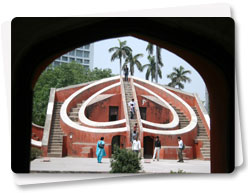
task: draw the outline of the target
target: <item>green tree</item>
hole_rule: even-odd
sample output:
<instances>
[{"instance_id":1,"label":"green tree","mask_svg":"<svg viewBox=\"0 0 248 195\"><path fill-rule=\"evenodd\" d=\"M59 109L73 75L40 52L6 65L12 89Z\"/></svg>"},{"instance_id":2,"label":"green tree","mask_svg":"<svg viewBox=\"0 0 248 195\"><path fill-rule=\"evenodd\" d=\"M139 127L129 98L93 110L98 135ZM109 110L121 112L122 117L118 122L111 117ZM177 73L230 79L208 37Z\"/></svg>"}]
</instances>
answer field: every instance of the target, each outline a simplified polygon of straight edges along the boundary
<instances>
[{"instance_id":1,"label":"green tree","mask_svg":"<svg viewBox=\"0 0 248 195\"><path fill-rule=\"evenodd\" d=\"M159 71L160 67L164 67L163 66L161 54L161 48L157 46L155 46L156 48L156 53L155 57L156 55L155 66L155 80L157 84L158 82ZM152 56L153 54L154 49L154 45L152 43L148 43L146 50L147 51L148 51L149 56ZM161 76L160 78L162 78Z\"/></svg>"},{"instance_id":2,"label":"green tree","mask_svg":"<svg viewBox=\"0 0 248 195\"><path fill-rule=\"evenodd\" d=\"M156 57L152 56L149 55L148 57L149 63L142 66L142 71L146 68L147 68L145 78L146 76L146 80L149 80L151 75L151 82L152 80L152 83L155 78L156 65L155 58ZM159 65L158 68L158 75L161 79L162 77L162 73Z\"/></svg>"},{"instance_id":3,"label":"green tree","mask_svg":"<svg viewBox=\"0 0 248 195\"><path fill-rule=\"evenodd\" d=\"M132 52L132 49L130 47L126 46L126 42L128 41L120 41L118 38L119 46L113 47L109 49L109 52L114 52L111 57L111 61L115 61L113 60L118 59L120 60L120 74L121 76L122 64L122 58L126 59L128 55Z\"/></svg>"},{"instance_id":4,"label":"green tree","mask_svg":"<svg viewBox=\"0 0 248 195\"><path fill-rule=\"evenodd\" d=\"M171 81L168 85L174 88L176 88L177 85L178 87L178 89L184 89L184 84L182 83L191 82L191 79L185 75L187 74L191 74L191 71L189 70L185 70L184 67L180 66L179 68L174 67L173 70L175 71L171 73L172 74L167 75L167 78L171 79Z\"/></svg>"},{"instance_id":5,"label":"green tree","mask_svg":"<svg viewBox=\"0 0 248 195\"><path fill-rule=\"evenodd\" d=\"M129 69L132 76L133 76L134 72L134 66L136 65L139 71L142 71L142 65L140 61L139 62L138 58L143 57L143 54L136 54L134 57L131 52L126 59L124 64L123 67L123 69L125 65L129 64Z\"/></svg>"},{"instance_id":6,"label":"green tree","mask_svg":"<svg viewBox=\"0 0 248 195\"><path fill-rule=\"evenodd\" d=\"M33 122L39 125L44 125L45 121L47 106L49 98L50 90L52 88L58 88L65 87L71 85L83 83L104 78L113 76L111 69L104 69L104 70L96 68L92 71L79 64L75 62L72 62L68 64L62 64L58 66L54 67L51 65L42 73L36 83L34 88L33 99L33 103L32 118Z\"/></svg>"}]
</instances>

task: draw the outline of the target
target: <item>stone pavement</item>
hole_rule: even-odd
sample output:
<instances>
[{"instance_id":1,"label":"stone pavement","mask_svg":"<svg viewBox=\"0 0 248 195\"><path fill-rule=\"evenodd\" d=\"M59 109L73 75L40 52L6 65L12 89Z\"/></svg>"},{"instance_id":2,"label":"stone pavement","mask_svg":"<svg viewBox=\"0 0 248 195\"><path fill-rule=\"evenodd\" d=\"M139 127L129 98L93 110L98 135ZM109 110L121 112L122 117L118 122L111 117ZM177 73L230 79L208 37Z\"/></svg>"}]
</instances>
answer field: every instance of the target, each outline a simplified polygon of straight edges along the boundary
<instances>
[{"instance_id":1,"label":"stone pavement","mask_svg":"<svg viewBox=\"0 0 248 195\"><path fill-rule=\"evenodd\" d=\"M31 172L39 172L50 173L54 172L63 173L107 173L111 170L110 165L110 158L103 158L102 163L97 163L97 158L80 158L66 157L64 158L49 158L50 162L44 162L44 158L36 159L31 162L30 169ZM187 173L210 173L210 161L196 160L187 160L183 163L179 163L175 160L166 160L154 161L141 159L141 163L142 161L143 172L148 173L170 173L171 169L173 171L183 170Z\"/></svg>"}]
</instances>

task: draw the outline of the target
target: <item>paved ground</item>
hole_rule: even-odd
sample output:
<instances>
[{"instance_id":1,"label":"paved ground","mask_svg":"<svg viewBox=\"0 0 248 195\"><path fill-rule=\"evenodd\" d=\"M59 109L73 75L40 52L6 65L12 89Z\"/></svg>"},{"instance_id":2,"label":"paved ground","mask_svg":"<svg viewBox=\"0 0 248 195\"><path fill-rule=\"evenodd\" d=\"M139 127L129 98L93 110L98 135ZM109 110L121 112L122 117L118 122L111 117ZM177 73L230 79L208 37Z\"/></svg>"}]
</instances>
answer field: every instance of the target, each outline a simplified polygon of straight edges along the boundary
<instances>
[{"instance_id":1,"label":"paved ground","mask_svg":"<svg viewBox=\"0 0 248 195\"><path fill-rule=\"evenodd\" d=\"M78 158L66 157L64 158L49 158L50 162L44 162L44 159L37 159L31 162L31 172L51 172L72 173L106 173L110 171L110 159L104 157L101 164L97 163L97 158ZM171 169L173 171L183 170L187 173L210 173L210 161L194 160L187 160L183 163L179 163L175 160L162 160L158 161L144 160L143 158L142 163L143 171L146 173L170 173Z\"/></svg>"}]
</instances>

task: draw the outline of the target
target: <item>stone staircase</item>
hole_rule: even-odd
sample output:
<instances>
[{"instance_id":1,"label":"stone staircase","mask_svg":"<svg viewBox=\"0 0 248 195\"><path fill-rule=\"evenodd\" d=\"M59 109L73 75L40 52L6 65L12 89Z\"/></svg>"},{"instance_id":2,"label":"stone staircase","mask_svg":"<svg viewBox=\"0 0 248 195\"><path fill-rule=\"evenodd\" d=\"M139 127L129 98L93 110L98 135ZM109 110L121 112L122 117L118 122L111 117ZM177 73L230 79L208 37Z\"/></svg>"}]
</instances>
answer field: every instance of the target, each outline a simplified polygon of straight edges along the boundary
<instances>
[{"instance_id":1,"label":"stone staircase","mask_svg":"<svg viewBox=\"0 0 248 195\"><path fill-rule=\"evenodd\" d=\"M179 119L179 127L180 129L185 127L189 124L189 120L187 118L184 114L185 113L181 112L181 110L177 108L171 104L170 104L174 109L178 115Z\"/></svg>"},{"instance_id":2,"label":"stone staircase","mask_svg":"<svg viewBox=\"0 0 248 195\"><path fill-rule=\"evenodd\" d=\"M200 117L198 113L196 108L194 106L193 109L196 114L198 122L198 129L197 136L196 140L199 140L203 142L203 144L202 148L200 148L202 155L205 161L206 160L210 160L210 139L208 137L206 130Z\"/></svg>"},{"instance_id":3,"label":"stone staircase","mask_svg":"<svg viewBox=\"0 0 248 195\"><path fill-rule=\"evenodd\" d=\"M124 86L125 95L126 99L126 102L128 113L129 122L130 126L130 131L133 132L133 129L135 125L136 122L137 124L137 119L136 115L137 113L135 113L134 118L135 119L131 119L130 106L129 108L128 104L133 98L132 88L130 82L124 81L123 80ZM139 135L139 133L137 130L137 134ZM137 110L135 111L137 112Z\"/></svg>"},{"instance_id":4,"label":"stone staircase","mask_svg":"<svg viewBox=\"0 0 248 195\"><path fill-rule=\"evenodd\" d=\"M54 109L52 123L50 135L49 140L48 153L48 157L62 157L63 138L63 133L60 126L60 111L62 104L62 103L55 102Z\"/></svg>"},{"instance_id":5,"label":"stone staircase","mask_svg":"<svg viewBox=\"0 0 248 195\"><path fill-rule=\"evenodd\" d=\"M77 103L77 106L72 108L70 113L69 114L69 118L73 121L77 123L79 123L78 113L82 105L83 102L84 104L85 100L83 100L82 103Z\"/></svg>"}]
</instances>

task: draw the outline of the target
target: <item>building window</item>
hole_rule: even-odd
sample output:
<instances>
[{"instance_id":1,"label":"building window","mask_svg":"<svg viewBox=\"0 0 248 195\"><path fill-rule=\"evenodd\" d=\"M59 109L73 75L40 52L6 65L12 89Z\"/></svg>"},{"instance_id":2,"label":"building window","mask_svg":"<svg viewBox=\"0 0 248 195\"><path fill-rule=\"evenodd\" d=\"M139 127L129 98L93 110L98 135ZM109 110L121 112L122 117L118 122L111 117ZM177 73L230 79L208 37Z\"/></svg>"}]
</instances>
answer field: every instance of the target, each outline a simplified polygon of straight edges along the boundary
<instances>
[{"instance_id":1,"label":"building window","mask_svg":"<svg viewBox=\"0 0 248 195\"><path fill-rule=\"evenodd\" d=\"M76 51L76 56L78 57L82 57L83 55L83 51L77 50Z\"/></svg>"},{"instance_id":2,"label":"building window","mask_svg":"<svg viewBox=\"0 0 248 195\"><path fill-rule=\"evenodd\" d=\"M70 51L69 54L70 55L74 56L75 55L75 51L73 50L74 51Z\"/></svg>"},{"instance_id":3,"label":"building window","mask_svg":"<svg viewBox=\"0 0 248 195\"><path fill-rule=\"evenodd\" d=\"M54 66L56 66L60 65L60 62L56 61L54 61Z\"/></svg>"},{"instance_id":4,"label":"building window","mask_svg":"<svg viewBox=\"0 0 248 195\"><path fill-rule=\"evenodd\" d=\"M84 60L85 65L86 64L89 64L91 62L88 60Z\"/></svg>"},{"instance_id":5,"label":"building window","mask_svg":"<svg viewBox=\"0 0 248 195\"><path fill-rule=\"evenodd\" d=\"M62 56L62 61L68 61L68 57Z\"/></svg>"},{"instance_id":6,"label":"building window","mask_svg":"<svg viewBox=\"0 0 248 195\"><path fill-rule=\"evenodd\" d=\"M85 69L89 70L89 66L88 65L84 65Z\"/></svg>"},{"instance_id":7,"label":"building window","mask_svg":"<svg viewBox=\"0 0 248 195\"><path fill-rule=\"evenodd\" d=\"M89 49L90 47L90 45L85 45L84 47L85 49Z\"/></svg>"},{"instance_id":8,"label":"building window","mask_svg":"<svg viewBox=\"0 0 248 195\"><path fill-rule=\"evenodd\" d=\"M83 60L82 62L82 59L76 59L77 62L81 64L82 64Z\"/></svg>"},{"instance_id":9,"label":"building window","mask_svg":"<svg viewBox=\"0 0 248 195\"><path fill-rule=\"evenodd\" d=\"M56 60L60 61L60 57L56 59Z\"/></svg>"},{"instance_id":10,"label":"building window","mask_svg":"<svg viewBox=\"0 0 248 195\"><path fill-rule=\"evenodd\" d=\"M75 61L75 58L69 58L69 62Z\"/></svg>"},{"instance_id":11,"label":"building window","mask_svg":"<svg viewBox=\"0 0 248 195\"><path fill-rule=\"evenodd\" d=\"M89 51L84 51L84 56L85 58L89 58Z\"/></svg>"}]
</instances>

